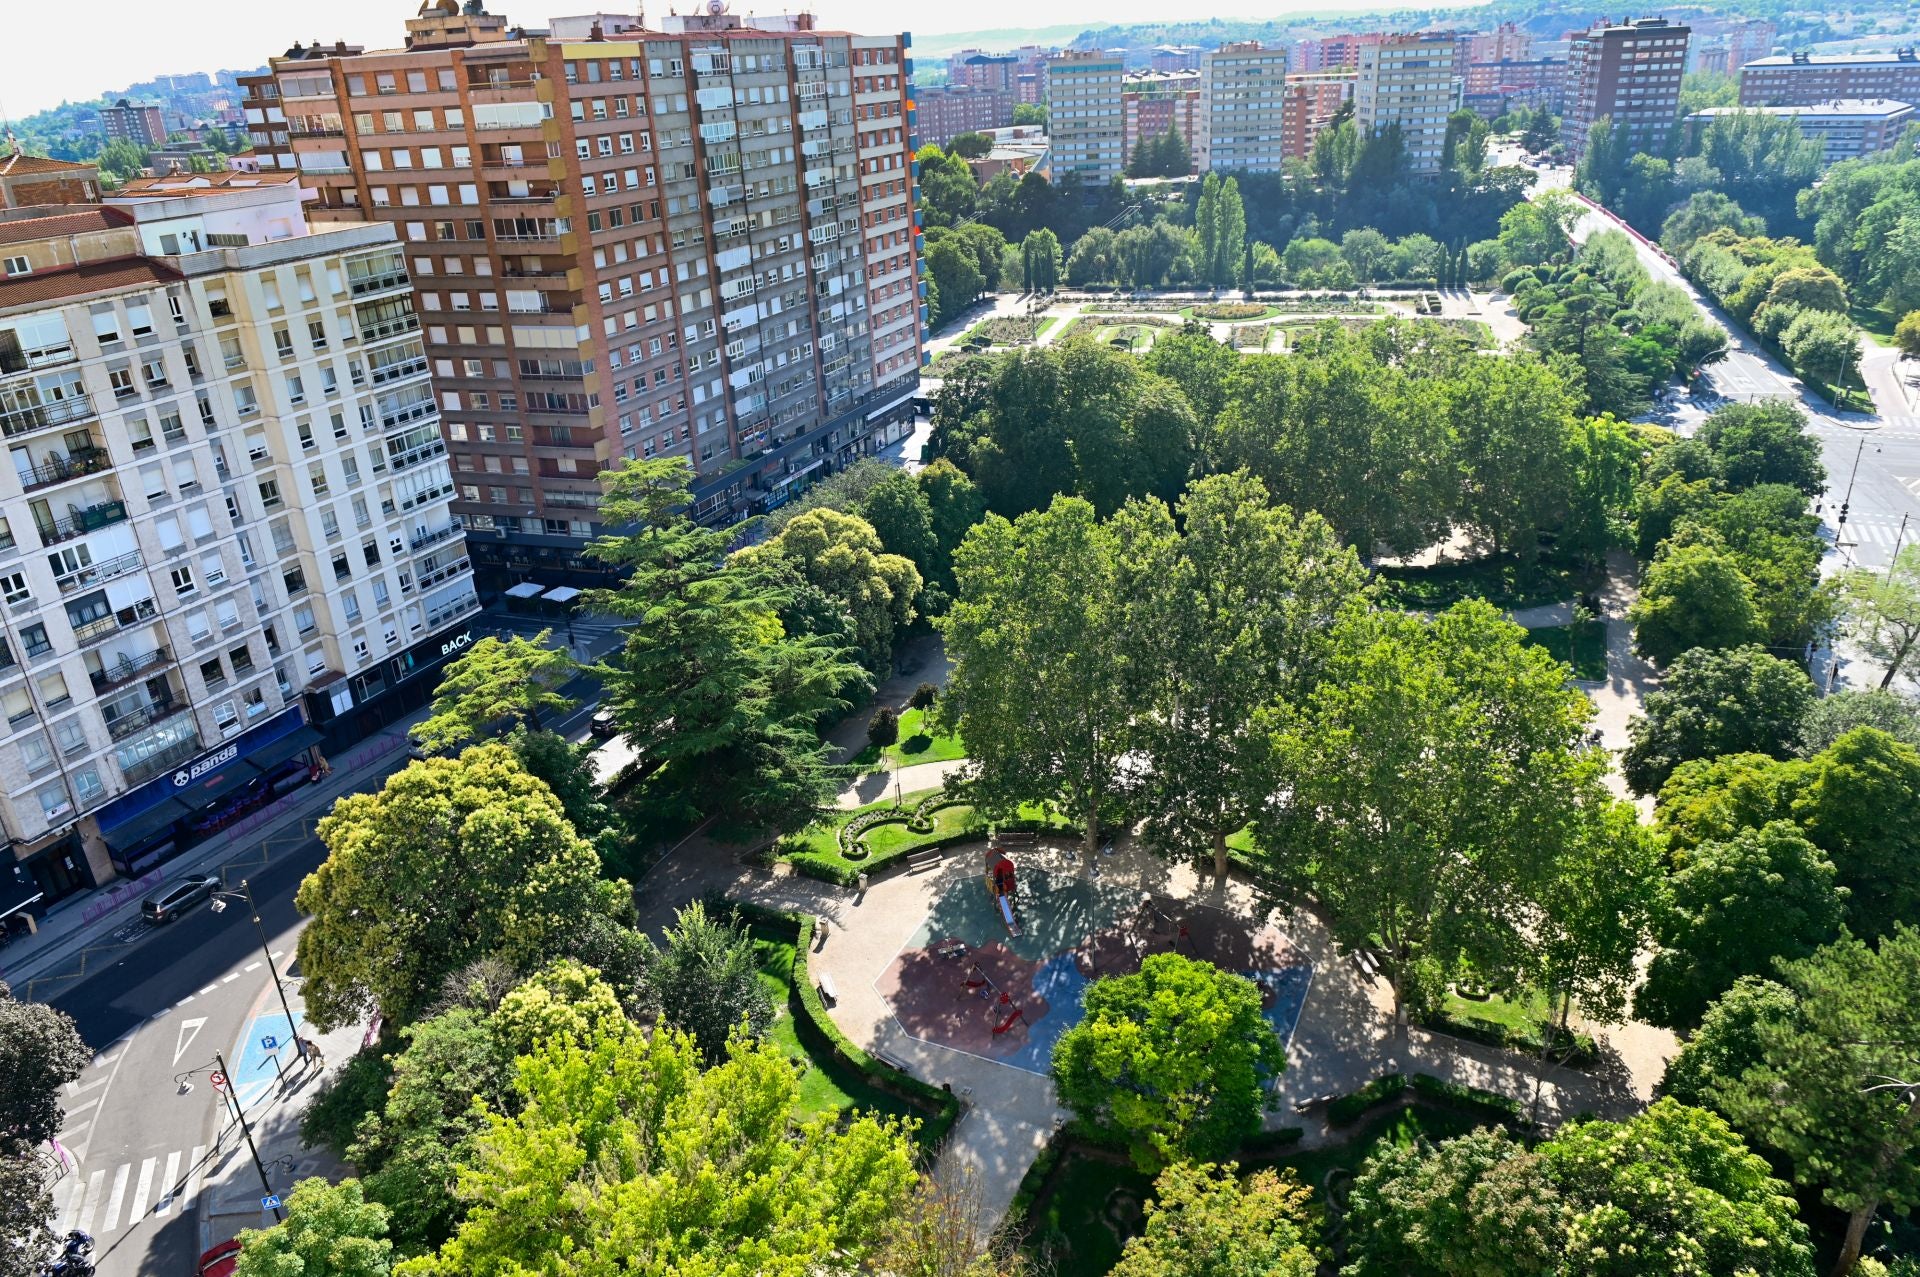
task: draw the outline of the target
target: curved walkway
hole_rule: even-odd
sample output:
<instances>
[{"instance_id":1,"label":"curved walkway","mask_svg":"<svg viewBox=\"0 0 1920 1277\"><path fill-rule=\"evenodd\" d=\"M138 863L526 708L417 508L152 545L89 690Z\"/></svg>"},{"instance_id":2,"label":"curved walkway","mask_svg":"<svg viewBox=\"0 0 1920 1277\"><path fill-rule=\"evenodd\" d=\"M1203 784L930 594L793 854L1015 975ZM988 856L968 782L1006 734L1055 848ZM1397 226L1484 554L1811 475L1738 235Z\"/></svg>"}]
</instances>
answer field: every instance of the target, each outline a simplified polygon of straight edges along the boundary
<instances>
[{"instance_id":1,"label":"curved walkway","mask_svg":"<svg viewBox=\"0 0 1920 1277\"><path fill-rule=\"evenodd\" d=\"M835 801L837 809L849 810L877 801L896 789L903 794L941 786L948 775L965 766L965 758L909 765L896 769L881 770L860 777L842 791Z\"/></svg>"}]
</instances>

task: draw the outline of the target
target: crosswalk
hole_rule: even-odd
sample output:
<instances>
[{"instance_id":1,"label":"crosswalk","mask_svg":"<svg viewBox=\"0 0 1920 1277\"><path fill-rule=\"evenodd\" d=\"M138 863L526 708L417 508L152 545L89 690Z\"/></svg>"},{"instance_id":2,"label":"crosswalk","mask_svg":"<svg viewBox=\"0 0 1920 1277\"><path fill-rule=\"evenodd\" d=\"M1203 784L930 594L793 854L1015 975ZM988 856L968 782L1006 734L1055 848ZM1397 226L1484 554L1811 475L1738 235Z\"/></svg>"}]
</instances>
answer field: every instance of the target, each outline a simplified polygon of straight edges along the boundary
<instances>
[{"instance_id":1,"label":"crosswalk","mask_svg":"<svg viewBox=\"0 0 1920 1277\"><path fill-rule=\"evenodd\" d=\"M70 1175L55 1184L53 1193L60 1234L76 1228L100 1238L133 1229L146 1219L191 1214L211 1160L206 1145L197 1145L110 1166L102 1166Z\"/></svg>"}]
</instances>

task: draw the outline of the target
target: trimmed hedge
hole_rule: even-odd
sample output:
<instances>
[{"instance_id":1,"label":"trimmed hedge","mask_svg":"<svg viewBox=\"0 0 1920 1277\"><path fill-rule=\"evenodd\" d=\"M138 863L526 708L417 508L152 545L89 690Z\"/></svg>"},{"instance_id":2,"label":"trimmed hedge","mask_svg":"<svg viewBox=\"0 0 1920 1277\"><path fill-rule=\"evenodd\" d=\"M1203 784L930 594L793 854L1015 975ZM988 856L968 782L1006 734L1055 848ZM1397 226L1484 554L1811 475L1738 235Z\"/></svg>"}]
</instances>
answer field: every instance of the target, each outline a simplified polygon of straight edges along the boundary
<instances>
[{"instance_id":1,"label":"trimmed hedge","mask_svg":"<svg viewBox=\"0 0 1920 1277\"><path fill-rule=\"evenodd\" d=\"M1516 1033L1492 1021L1463 1019L1436 1012L1423 1018L1418 1026L1431 1032L1455 1037L1500 1049L1535 1055L1541 1051L1541 1041L1538 1033ZM1570 1050L1556 1062L1577 1069L1590 1068L1599 1060L1598 1045L1590 1035L1574 1032ZM1555 1045L1562 1050L1568 1045L1563 1036Z\"/></svg>"},{"instance_id":2,"label":"trimmed hedge","mask_svg":"<svg viewBox=\"0 0 1920 1277\"><path fill-rule=\"evenodd\" d=\"M1335 1126L1350 1125L1372 1109L1396 1100L1404 1093L1408 1082L1403 1074L1393 1073L1374 1079L1357 1091L1334 1100L1327 1108L1327 1121Z\"/></svg>"},{"instance_id":3,"label":"trimmed hedge","mask_svg":"<svg viewBox=\"0 0 1920 1277\"><path fill-rule=\"evenodd\" d=\"M1264 1160L1276 1158L1304 1138L1305 1130L1300 1127L1284 1127L1269 1131L1264 1130L1246 1138L1232 1159L1244 1162L1248 1160Z\"/></svg>"},{"instance_id":4,"label":"trimmed hedge","mask_svg":"<svg viewBox=\"0 0 1920 1277\"><path fill-rule=\"evenodd\" d=\"M747 902L725 899L724 906L738 911L742 918L768 928L793 929L795 939L793 986L797 1008L792 1008L799 1033L812 1047L821 1049L863 1075L875 1086L931 1111L931 1116L923 1122L922 1132L927 1150L937 1149L960 1116L960 1100L948 1090L931 1085L872 1057L849 1040L827 1013L810 973L809 962L816 924L813 915L774 910Z\"/></svg>"},{"instance_id":5,"label":"trimmed hedge","mask_svg":"<svg viewBox=\"0 0 1920 1277\"><path fill-rule=\"evenodd\" d=\"M1449 1081L1424 1073L1417 1073L1410 1079L1414 1090L1424 1098L1472 1113L1480 1113L1499 1123L1525 1124L1523 1106L1519 1101L1500 1093Z\"/></svg>"}]
</instances>

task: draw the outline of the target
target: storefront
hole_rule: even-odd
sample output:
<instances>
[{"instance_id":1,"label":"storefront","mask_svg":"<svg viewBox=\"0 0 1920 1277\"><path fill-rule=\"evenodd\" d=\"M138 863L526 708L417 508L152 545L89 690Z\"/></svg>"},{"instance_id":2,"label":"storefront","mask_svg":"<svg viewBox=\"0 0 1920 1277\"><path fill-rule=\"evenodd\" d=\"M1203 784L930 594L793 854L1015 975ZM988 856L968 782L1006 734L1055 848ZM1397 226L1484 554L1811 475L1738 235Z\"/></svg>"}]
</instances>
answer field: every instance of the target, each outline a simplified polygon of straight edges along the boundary
<instances>
[{"instance_id":1,"label":"storefront","mask_svg":"<svg viewBox=\"0 0 1920 1277\"><path fill-rule=\"evenodd\" d=\"M145 784L98 810L92 820L116 870L123 876L137 876L309 782L319 773L312 748L321 741L321 734L308 725L297 706L188 761L172 773Z\"/></svg>"},{"instance_id":2,"label":"storefront","mask_svg":"<svg viewBox=\"0 0 1920 1277\"><path fill-rule=\"evenodd\" d=\"M337 678L306 692L309 721L320 734L325 752L337 753L429 703L437 686L439 668L471 646L477 635L478 614L470 614L466 619L358 674Z\"/></svg>"},{"instance_id":3,"label":"storefront","mask_svg":"<svg viewBox=\"0 0 1920 1277\"><path fill-rule=\"evenodd\" d=\"M114 875L104 855L91 861L75 827L67 827L27 842L14 844L9 848L12 865L0 869L0 882L8 879L10 869L12 881L29 884L36 899L22 909L36 915L43 914L49 906L67 897L92 888ZM0 885L0 916L7 912L6 888ZM7 859L0 856L0 865L5 865Z\"/></svg>"},{"instance_id":4,"label":"storefront","mask_svg":"<svg viewBox=\"0 0 1920 1277\"><path fill-rule=\"evenodd\" d=\"M35 926L34 917L44 909L45 895L24 865L17 864L0 870L0 945L17 934L30 934Z\"/></svg>"}]
</instances>

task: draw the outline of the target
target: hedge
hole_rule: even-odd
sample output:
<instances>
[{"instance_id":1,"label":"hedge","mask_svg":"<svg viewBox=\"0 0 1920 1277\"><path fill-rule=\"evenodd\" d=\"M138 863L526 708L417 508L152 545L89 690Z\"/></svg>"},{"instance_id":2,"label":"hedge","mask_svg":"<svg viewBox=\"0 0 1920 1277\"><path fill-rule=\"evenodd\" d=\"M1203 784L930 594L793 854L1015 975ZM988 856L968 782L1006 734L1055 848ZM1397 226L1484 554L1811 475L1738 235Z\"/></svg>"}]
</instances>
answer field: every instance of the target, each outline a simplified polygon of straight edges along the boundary
<instances>
[{"instance_id":1,"label":"hedge","mask_svg":"<svg viewBox=\"0 0 1920 1277\"><path fill-rule=\"evenodd\" d=\"M1244 1140L1235 1156L1236 1161L1276 1159L1285 1150L1300 1142L1306 1133L1303 1127L1282 1127L1270 1131L1264 1130L1253 1135Z\"/></svg>"},{"instance_id":2,"label":"hedge","mask_svg":"<svg viewBox=\"0 0 1920 1277\"><path fill-rule=\"evenodd\" d=\"M1374 1079L1357 1091L1334 1100L1327 1108L1327 1119L1331 1125L1339 1126L1350 1125L1372 1109L1398 1099L1405 1091L1407 1080L1402 1074L1394 1073Z\"/></svg>"},{"instance_id":3,"label":"hedge","mask_svg":"<svg viewBox=\"0 0 1920 1277\"><path fill-rule=\"evenodd\" d=\"M1425 1098L1460 1109L1483 1113L1498 1122L1525 1124L1523 1106L1519 1101L1503 1094L1446 1080L1424 1073L1416 1073L1411 1080L1414 1090Z\"/></svg>"},{"instance_id":4,"label":"hedge","mask_svg":"<svg viewBox=\"0 0 1920 1277\"><path fill-rule=\"evenodd\" d=\"M845 861L844 855L833 859L807 851L788 852L784 858L802 875L843 887L854 887L862 874L872 877L906 857L933 850L986 839L988 831L985 822L960 832L912 842L887 852L871 854L856 861ZM993 823L992 828L1002 832L1030 831L1077 838L1083 836L1077 827L1038 819L1017 819ZM934 810L944 810L958 804L942 804Z\"/></svg>"},{"instance_id":5,"label":"hedge","mask_svg":"<svg viewBox=\"0 0 1920 1277\"><path fill-rule=\"evenodd\" d=\"M1419 1025L1424 1029L1501 1049L1537 1055L1541 1047L1540 1035L1509 1032L1504 1026L1488 1021L1460 1019L1439 1011L1422 1018ZM1557 1062L1573 1068L1589 1068L1597 1062L1599 1054L1597 1045L1592 1037L1583 1033L1572 1033L1572 1048ZM1563 1036L1555 1045L1564 1048L1567 1042Z\"/></svg>"},{"instance_id":6,"label":"hedge","mask_svg":"<svg viewBox=\"0 0 1920 1277\"><path fill-rule=\"evenodd\" d=\"M933 1115L922 1124L926 1149L937 1149L960 1116L959 1098L944 1088L931 1085L872 1057L849 1040L827 1013L808 969L816 923L812 915L781 911L729 898L722 902L748 920L769 928L793 928L795 939L793 990L799 1005L795 1012L796 1026L803 1036L812 1035L814 1046L821 1047L838 1060L861 1073L876 1087L933 1110Z\"/></svg>"}]
</instances>

